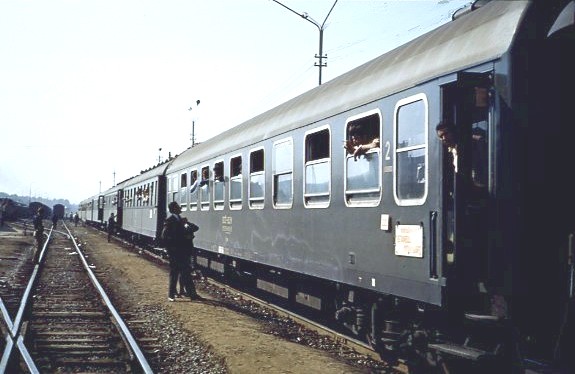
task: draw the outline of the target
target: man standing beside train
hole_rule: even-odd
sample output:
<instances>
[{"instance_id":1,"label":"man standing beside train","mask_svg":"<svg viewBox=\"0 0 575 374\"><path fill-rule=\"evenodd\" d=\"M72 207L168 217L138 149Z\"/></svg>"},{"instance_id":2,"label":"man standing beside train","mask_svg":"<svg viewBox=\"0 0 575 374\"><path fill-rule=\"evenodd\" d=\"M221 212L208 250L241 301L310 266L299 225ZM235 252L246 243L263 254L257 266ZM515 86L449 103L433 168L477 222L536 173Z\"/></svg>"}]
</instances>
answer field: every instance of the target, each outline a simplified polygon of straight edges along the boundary
<instances>
[{"instance_id":1,"label":"man standing beside train","mask_svg":"<svg viewBox=\"0 0 575 374\"><path fill-rule=\"evenodd\" d=\"M193 249L189 247L189 241L186 237L186 221L180 217L181 209L178 203L174 201L167 206L171 214L165 221L162 233L162 240L168 254L170 271L169 278L169 290L168 301L175 301L177 283L179 278L183 285L191 300L199 300L203 299L197 293L190 272L189 264L190 260L189 252Z\"/></svg>"},{"instance_id":2,"label":"man standing beside train","mask_svg":"<svg viewBox=\"0 0 575 374\"><path fill-rule=\"evenodd\" d=\"M107 232L108 236L107 237L107 241L110 242L111 240L111 238L114 233L116 224L115 217L114 213L112 212L107 222Z\"/></svg>"},{"instance_id":3,"label":"man standing beside train","mask_svg":"<svg viewBox=\"0 0 575 374\"><path fill-rule=\"evenodd\" d=\"M36 241L37 247L36 245L36 250L34 254L34 260L33 258L34 263L38 263L40 252L43 247L43 238L44 228L43 224L44 214L44 209L40 206L33 218L34 234Z\"/></svg>"}]
</instances>

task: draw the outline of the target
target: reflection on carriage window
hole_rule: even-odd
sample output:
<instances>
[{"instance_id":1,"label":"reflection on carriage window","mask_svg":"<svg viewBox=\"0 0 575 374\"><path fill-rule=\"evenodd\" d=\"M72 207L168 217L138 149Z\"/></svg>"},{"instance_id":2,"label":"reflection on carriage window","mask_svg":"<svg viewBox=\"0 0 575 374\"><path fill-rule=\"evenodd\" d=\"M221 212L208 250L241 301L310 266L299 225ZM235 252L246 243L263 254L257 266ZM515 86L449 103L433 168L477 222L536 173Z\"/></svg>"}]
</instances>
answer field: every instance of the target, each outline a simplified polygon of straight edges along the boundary
<instances>
[{"instance_id":1,"label":"reflection on carriage window","mask_svg":"<svg viewBox=\"0 0 575 374\"><path fill-rule=\"evenodd\" d=\"M190 180L191 184L189 198L190 206L191 210L197 208L198 194L198 187L199 183L198 178L198 174L197 170L192 170L190 174Z\"/></svg>"},{"instance_id":2,"label":"reflection on carriage window","mask_svg":"<svg viewBox=\"0 0 575 374\"><path fill-rule=\"evenodd\" d=\"M273 201L275 206L286 207L290 207L292 203L293 199L292 180L293 182L293 143L291 139L287 139L274 144L272 156L273 174Z\"/></svg>"},{"instance_id":3,"label":"reflection on carriage window","mask_svg":"<svg viewBox=\"0 0 575 374\"><path fill-rule=\"evenodd\" d=\"M305 138L305 174L304 195L306 206L325 206L329 203L329 199L331 175L330 142L330 131L326 128L313 133L307 134Z\"/></svg>"},{"instance_id":4,"label":"reflection on carriage window","mask_svg":"<svg viewBox=\"0 0 575 374\"><path fill-rule=\"evenodd\" d=\"M274 181L274 189L276 192L275 203L278 205L287 205L291 204L292 198L292 181L291 174L286 174L282 175L277 175Z\"/></svg>"},{"instance_id":5,"label":"reflection on carriage window","mask_svg":"<svg viewBox=\"0 0 575 374\"><path fill-rule=\"evenodd\" d=\"M379 158L379 153L375 153L354 161L352 157L347 158L347 192L353 192L379 190L379 180L378 176Z\"/></svg>"},{"instance_id":6,"label":"reflection on carriage window","mask_svg":"<svg viewBox=\"0 0 575 374\"><path fill-rule=\"evenodd\" d=\"M396 171L395 175L396 181L396 195L399 200L415 200L423 198L425 194L427 180L426 155L427 151L426 132L426 105L424 100L416 100L403 105L399 106L396 114L397 118L396 159Z\"/></svg>"},{"instance_id":7,"label":"reflection on carriage window","mask_svg":"<svg viewBox=\"0 0 575 374\"><path fill-rule=\"evenodd\" d=\"M214 200L214 207L218 209L223 208L224 198L224 184L225 186L224 179L223 170L224 170L223 166L223 162L217 162L214 166L213 170L214 174L213 192L214 194L213 198Z\"/></svg>"},{"instance_id":8,"label":"reflection on carriage window","mask_svg":"<svg viewBox=\"0 0 575 374\"><path fill-rule=\"evenodd\" d=\"M206 166L202 168L202 173L201 171L202 178L199 184L200 188L200 199L201 209L204 210L208 210L209 208L209 203L210 199L209 192L209 168L210 167Z\"/></svg>"},{"instance_id":9,"label":"reflection on carriage window","mask_svg":"<svg viewBox=\"0 0 575 374\"><path fill-rule=\"evenodd\" d=\"M242 201L242 160L241 156L237 156L230 160L230 180L229 193L230 205L235 208L240 208Z\"/></svg>"},{"instance_id":10,"label":"reflection on carriage window","mask_svg":"<svg viewBox=\"0 0 575 374\"><path fill-rule=\"evenodd\" d=\"M425 179L425 150L420 149L418 150L399 153L397 159L397 184L398 198L403 199L413 199L420 198L424 195Z\"/></svg>"},{"instance_id":11,"label":"reflection on carriage window","mask_svg":"<svg viewBox=\"0 0 575 374\"><path fill-rule=\"evenodd\" d=\"M250 176L249 195L250 207L263 207L264 200L265 184L264 161L264 152L263 148L258 150L254 151L250 154Z\"/></svg>"}]
</instances>

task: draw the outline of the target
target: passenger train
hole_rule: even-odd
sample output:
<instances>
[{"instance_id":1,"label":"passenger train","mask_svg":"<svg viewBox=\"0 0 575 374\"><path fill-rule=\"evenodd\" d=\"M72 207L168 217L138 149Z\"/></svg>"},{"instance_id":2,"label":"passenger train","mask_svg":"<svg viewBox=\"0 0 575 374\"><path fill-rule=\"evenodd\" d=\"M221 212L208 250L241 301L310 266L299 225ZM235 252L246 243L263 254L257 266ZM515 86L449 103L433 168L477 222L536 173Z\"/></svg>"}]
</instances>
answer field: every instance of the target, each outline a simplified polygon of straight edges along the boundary
<instances>
[{"instance_id":1,"label":"passenger train","mask_svg":"<svg viewBox=\"0 0 575 374\"><path fill-rule=\"evenodd\" d=\"M575 370L575 356L569 350L575 341L574 264L575 200L568 175L573 165L572 144L575 134L571 88L575 87L575 1L480 1L455 14L452 21L178 155L81 203L81 219L102 225L113 211L123 234L156 248L169 201L178 201L183 215L200 227L195 240L195 263L200 269L251 281L255 287L289 301L329 315L387 358L403 357L410 367L421 372L486 372L487 368L508 372ZM356 157L342 147L355 130L368 139L379 139L379 145ZM436 124L451 123L457 143L447 148L436 135Z\"/></svg>"}]
</instances>

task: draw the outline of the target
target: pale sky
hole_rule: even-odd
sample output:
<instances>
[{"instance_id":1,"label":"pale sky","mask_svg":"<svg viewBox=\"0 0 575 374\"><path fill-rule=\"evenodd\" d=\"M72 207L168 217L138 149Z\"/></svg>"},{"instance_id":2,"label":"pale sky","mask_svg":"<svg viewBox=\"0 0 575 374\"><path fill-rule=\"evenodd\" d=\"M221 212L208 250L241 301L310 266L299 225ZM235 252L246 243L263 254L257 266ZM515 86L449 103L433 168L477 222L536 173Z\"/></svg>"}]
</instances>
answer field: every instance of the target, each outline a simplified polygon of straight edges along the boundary
<instances>
[{"instance_id":1,"label":"pale sky","mask_svg":"<svg viewBox=\"0 0 575 374\"><path fill-rule=\"evenodd\" d=\"M195 125L196 142L204 141L318 85L319 74L314 56L319 53L319 30L313 24L271 0L2 0L0 7L0 192L54 199L66 199L75 204L135 175L172 155L179 154L191 145L192 121ZM327 67L322 68L322 83L326 82L450 20L454 11L470 2L466 0L338 0L324 26L323 53L327 55ZM284 0L280 2L299 14L306 13L321 26L335 0Z\"/></svg>"}]
</instances>

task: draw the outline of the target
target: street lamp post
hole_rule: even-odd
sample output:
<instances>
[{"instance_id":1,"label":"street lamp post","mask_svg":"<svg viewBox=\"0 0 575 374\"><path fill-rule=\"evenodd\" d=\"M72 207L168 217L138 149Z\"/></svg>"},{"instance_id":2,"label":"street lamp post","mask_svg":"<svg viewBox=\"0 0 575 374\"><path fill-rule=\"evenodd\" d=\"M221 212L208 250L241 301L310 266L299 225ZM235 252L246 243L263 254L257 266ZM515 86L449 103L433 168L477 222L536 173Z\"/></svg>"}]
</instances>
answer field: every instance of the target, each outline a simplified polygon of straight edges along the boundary
<instances>
[{"instance_id":1,"label":"street lamp post","mask_svg":"<svg viewBox=\"0 0 575 374\"><path fill-rule=\"evenodd\" d=\"M318 28L319 32L319 53L314 56L319 59L319 63L315 63L314 66L319 66L319 85L323 84L322 83L322 67L326 67L328 64L323 62L323 59L327 59L327 54L325 57L323 54L323 33L325 26L327 20L338 0L335 1L323 22L321 25L316 21L312 18L306 12L302 13L298 13L280 2L276 0L272 0L275 2L285 8L301 17L314 25Z\"/></svg>"},{"instance_id":2,"label":"street lamp post","mask_svg":"<svg viewBox=\"0 0 575 374\"><path fill-rule=\"evenodd\" d=\"M195 121L192 117L192 132L191 136L192 144L192 148L195 144ZM196 108L199 106L200 102L200 100L196 100ZM187 110L192 112L193 108L191 105L190 108Z\"/></svg>"}]
</instances>

